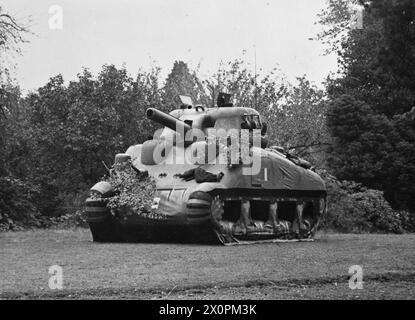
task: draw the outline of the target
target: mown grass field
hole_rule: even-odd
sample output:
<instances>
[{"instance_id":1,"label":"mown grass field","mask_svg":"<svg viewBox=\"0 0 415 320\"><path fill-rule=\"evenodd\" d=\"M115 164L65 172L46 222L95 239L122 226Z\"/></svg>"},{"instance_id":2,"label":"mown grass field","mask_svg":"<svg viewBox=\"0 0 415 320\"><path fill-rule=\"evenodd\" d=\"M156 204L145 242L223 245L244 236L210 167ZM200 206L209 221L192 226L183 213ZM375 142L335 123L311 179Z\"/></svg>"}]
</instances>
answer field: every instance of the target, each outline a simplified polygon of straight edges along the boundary
<instances>
[{"instance_id":1,"label":"mown grass field","mask_svg":"<svg viewBox=\"0 0 415 320\"><path fill-rule=\"evenodd\" d=\"M214 246L171 244L105 244L93 243L88 229L70 230L42 230L0 234L0 298L54 298L75 299L79 298L178 299L358 299L415 299L415 235L361 235L319 234L315 242L246 245L238 246ZM363 269L363 290L351 290L348 285L348 270L351 265L360 265ZM49 275L48 270L51 265L60 265L63 269L63 290L51 290L48 285Z\"/></svg>"}]
</instances>

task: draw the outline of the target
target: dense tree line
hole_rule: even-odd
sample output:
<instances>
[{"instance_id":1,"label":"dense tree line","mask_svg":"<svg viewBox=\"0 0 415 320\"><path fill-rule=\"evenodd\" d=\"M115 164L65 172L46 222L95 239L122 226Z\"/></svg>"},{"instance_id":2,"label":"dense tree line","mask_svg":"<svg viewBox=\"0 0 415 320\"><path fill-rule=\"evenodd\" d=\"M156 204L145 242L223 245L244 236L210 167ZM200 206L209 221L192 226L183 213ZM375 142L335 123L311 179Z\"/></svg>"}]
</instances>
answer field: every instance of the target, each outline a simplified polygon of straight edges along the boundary
<instances>
[{"instance_id":1,"label":"dense tree line","mask_svg":"<svg viewBox=\"0 0 415 320\"><path fill-rule=\"evenodd\" d=\"M21 96L19 88L6 67L0 65L0 229L14 229L27 226L47 226L51 217L74 214L82 205L90 186L106 174L106 166L110 166L116 153L123 152L131 145L141 143L152 135L156 127L144 114L147 107L155 107L167 112L179 107L178 95L189 95L196 104L211 106L215 104L217 93L221 91L231 93L237 106L253 107L258 110L269 125L270 144L283 146L287 150L313 162L327 183L329 194L329 214L325 222L326 227L344 231L381 231L400 232L414 227L414 215L405 210L414 210L415 144L415 130L414 45L413 6L410 1L394 0L389 7L386 1L365 2L364 29L349 29L350 12L346 0L330 0L327 9L320 15L320 23L328 28L320 36L320 40L329 44L328 50L336 50L341 68L339 74L328 79L325 89L317 88L304 76L289 84L277 69L267 73L260 69L257 74L243 58L221 64L217 71L208 78L200 78L197 68L193 70L184 62L176 61L166 79L160 79L160 67L130 75L125 68L106 64L96 76L87 69L81 70L76 79L66 83L61 75L54 76L43 86L25 96ZM15 48L26 29L13 29L17 36L0 44L1 55Z\"/></svg>"},{"instance_id":2,"label":"dense tree line","mask_svg":"<svg viewBox=\"0 0 415 320\"><path fill-rule=\"evenodd\" d=\"M190 95L195 103L211 105L213 97L209 95L206 82L199 80L194 70L190 70L184 62L178 61L174 65L163 86L159 86L159 69L140 73L133 79L124 68L117 68L112 65L105 65L96 77L85 68L76 79L65 84L61 74L51 78L47 84L24 97L20 96L18 88L10 86L8 100L4 102L6 115L1 122L6 126L5 142L2 148L2 168L5 197L12 194L13 186L22 185L24 189L17 192L12 198L16 200L3 202L3 215L15 219L19 210L26 216L57 216L80 208L90 187L107 173L105 166L110 166L116 153L123 152L131 145L141 143L153 135L156 126L145 118L145 110L149 107L155 107L168 112L179 107L178 95ZM275 121L279 126L270 126L271 143L282 145L294 152L311 157L315 152L321 137L326 135L324 122L323 93L302 77L295 86L288 84L272 73L264 77L255 86L247 65L239 60L228 64L220 70L221 80L215 86L234 95L238 106L250 106L255 96L258 102L254 107L263 113L265 121ZM27 202L31 204L31 208L12 207L26 198L25 194L31 195Z\"/></svg>"},{"instance_id":3,"label":"dense tree line","mask_svg":"<svg viewBox=\"0 0 415 320\"><path fill-rule=\"evenodd\" d=\"M361 2L364 7L363 24L362 28L344 30L345 36L339 40L335 31L341 29L348 17L346 10L347 1L333 0L322 20L328 28L323 36L337 51L339 57L340 75L329 80L327 90L329 100L328 115L328 128L333 138L333 143L328 159L333 173L342 179L355 180L373 188L383 190L387 199L395 208L415 210L415 186L413 182L415 177L415 3L410 0L382 0Z\"/></svg>"}]
</instances>

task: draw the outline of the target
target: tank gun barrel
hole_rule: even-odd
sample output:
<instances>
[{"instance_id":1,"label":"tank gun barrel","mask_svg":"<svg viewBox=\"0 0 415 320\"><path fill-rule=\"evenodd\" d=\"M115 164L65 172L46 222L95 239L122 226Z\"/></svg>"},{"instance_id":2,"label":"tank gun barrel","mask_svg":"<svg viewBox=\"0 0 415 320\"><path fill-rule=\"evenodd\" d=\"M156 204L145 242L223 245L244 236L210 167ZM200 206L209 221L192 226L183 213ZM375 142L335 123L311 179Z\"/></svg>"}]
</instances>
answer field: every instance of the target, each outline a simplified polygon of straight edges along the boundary
<instances>
[{"instance_id":1,"label":"tank gun barrel","mask_svg":"<svg viewBox=\"0 0 415 320\"><path fill-rule=\"evenodd\" d=\"M172 116L154 108L149 108L146 110L146 114L147 118L158 123L175 131L187 133L186 132L192 129L192 127L188 124Z\"/></svg>"}]
</instances>

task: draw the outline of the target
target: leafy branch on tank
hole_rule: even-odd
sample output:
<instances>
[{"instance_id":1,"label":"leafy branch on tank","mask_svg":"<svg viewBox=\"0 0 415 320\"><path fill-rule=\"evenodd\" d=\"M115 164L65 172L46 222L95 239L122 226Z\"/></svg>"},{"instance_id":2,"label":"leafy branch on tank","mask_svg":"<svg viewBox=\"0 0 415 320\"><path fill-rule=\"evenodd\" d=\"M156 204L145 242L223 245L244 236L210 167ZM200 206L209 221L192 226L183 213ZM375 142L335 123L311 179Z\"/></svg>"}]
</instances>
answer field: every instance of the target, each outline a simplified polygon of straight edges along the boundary
<instances>
[{"instance_id":1,"label":"leafy branch on tank","mask_svg":"<svg viewBox=\"0 0 415 320\"><path fill-rule=\"evenodd\" d=\"M130 159L130 161L122 163L115 163L109 172L109 176L103 181L110 183L115 193L107 199L106 207L116 211L119 216L137 214L144 217L156 219L160 219L164 216L152 209L153 200L156 192L156 181L145 171L143 172L135 168L132 164Z\"/></svg>"}]
</instances>

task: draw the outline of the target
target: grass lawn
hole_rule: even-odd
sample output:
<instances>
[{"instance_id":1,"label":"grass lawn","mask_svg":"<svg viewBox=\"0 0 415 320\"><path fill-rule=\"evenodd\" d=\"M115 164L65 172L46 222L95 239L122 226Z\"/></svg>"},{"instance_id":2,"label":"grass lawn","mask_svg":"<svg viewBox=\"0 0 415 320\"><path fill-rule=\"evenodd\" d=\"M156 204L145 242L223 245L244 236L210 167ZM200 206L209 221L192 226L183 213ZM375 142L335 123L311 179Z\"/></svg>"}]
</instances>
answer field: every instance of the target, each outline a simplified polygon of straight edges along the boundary
<instances>
[{"instance_id":1,"label":"grass lawn","mask_svg":"<svg viewBox=\"0 0 415 320\"><path fill-rule=\"evenodd\" d=\"M70 230L43 230L0 233L0 298L134 298L213 299L220 298L235 299L336 298L373 298L388 299L392 298L415 299L415 235L389 235L318 234L316 242L308 242L230 246L214 246L171 244L105 244L93 243L88 229ZM348 268L353 265L360 265L363 269L364 290L351 290L348 286ZM52 264L63 267L63 290L50 290L48 284L49 276L48 269Z\"/></svg>"}]
</instances>

